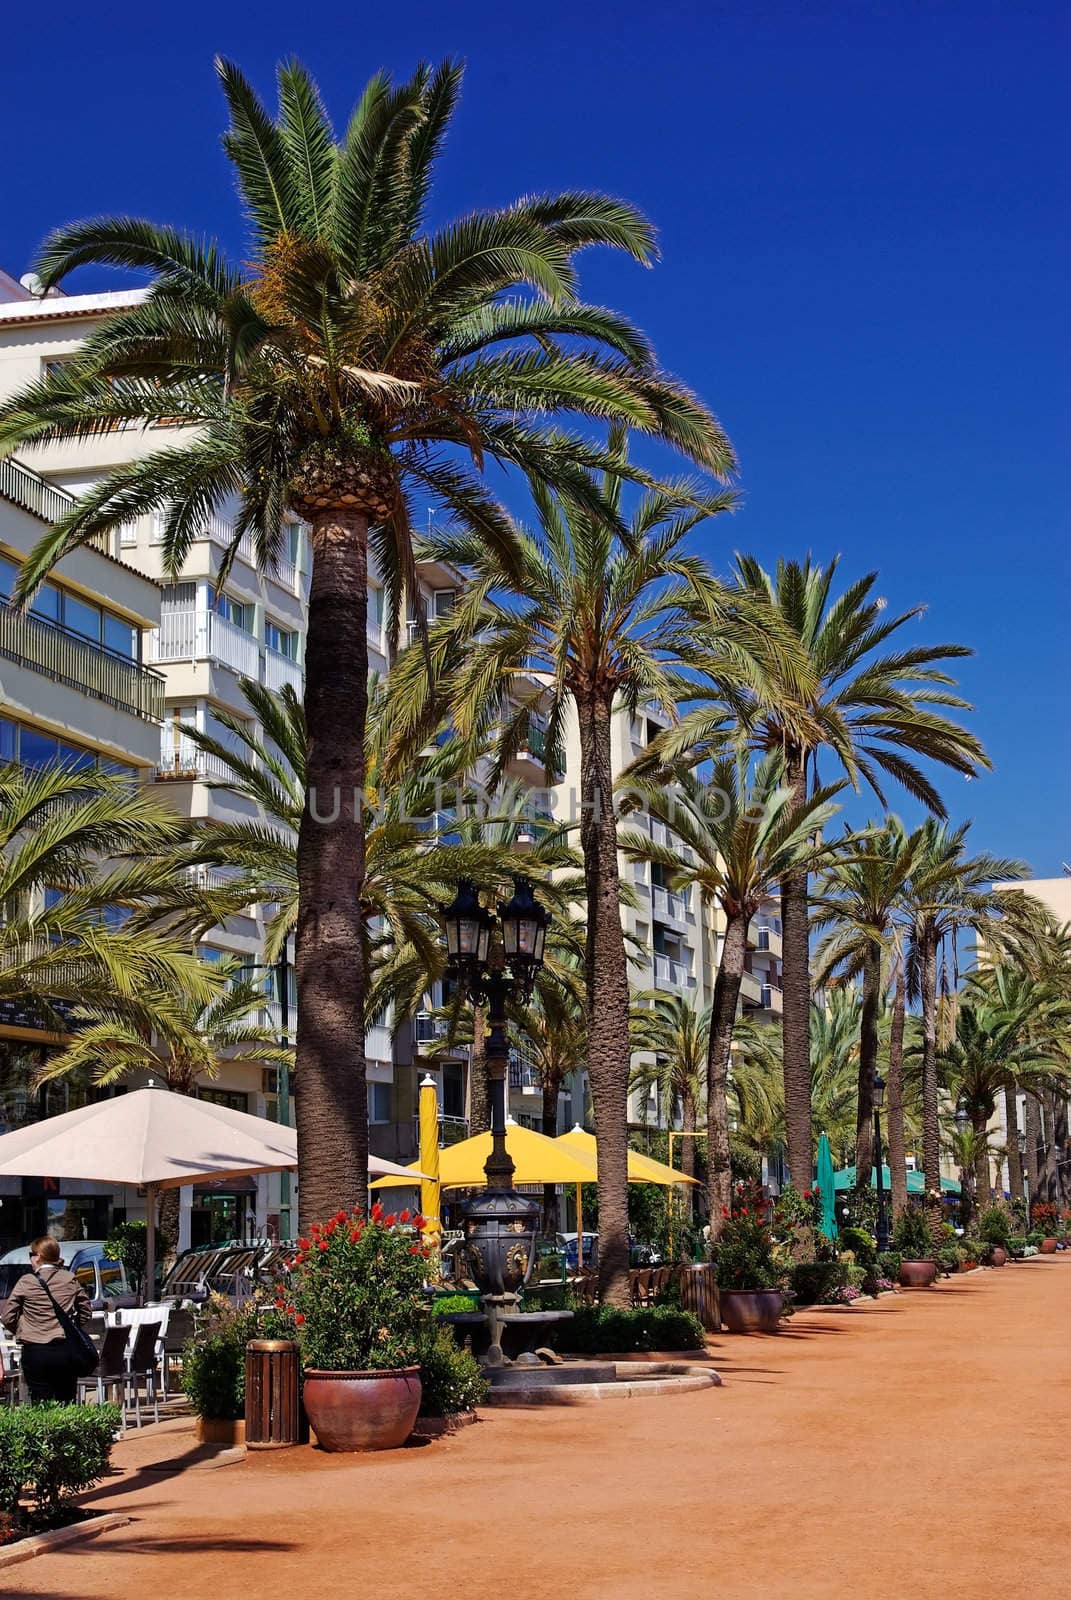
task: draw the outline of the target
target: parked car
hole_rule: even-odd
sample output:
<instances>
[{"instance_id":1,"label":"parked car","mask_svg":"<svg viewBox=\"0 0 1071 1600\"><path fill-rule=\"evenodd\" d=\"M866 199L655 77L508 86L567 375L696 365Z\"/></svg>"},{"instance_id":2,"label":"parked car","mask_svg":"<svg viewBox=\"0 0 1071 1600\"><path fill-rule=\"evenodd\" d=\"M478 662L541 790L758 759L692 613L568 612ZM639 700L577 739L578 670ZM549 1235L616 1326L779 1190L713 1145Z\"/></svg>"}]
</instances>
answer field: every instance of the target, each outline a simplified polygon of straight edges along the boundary
<instances>
[{"instance_id":1,"label":"parked car","mask_svg":"<svg viewBox=\"0 0 1071 1600\"><path fill-rule=\"evenodd\" d=\"M557 1233L557 1243L560 1250L565 1255L567 1270L573 1273L577 1271L578 1254L576 1233ZM594 1270L598 1265L598 1233L584 1231L583 1236L583 1265Z\"/></svg>"},{"instance_id":2,"label":"parked car","mask_svg":"<svg viewBox=\"0 0 1071 1600\"><path fill-rule=\"evenodd\" d=\"M136 1299L131 1293L124 1266L106 1256L104 1241L84 1240L59 1241L62 1262L81 1284L90 1300L100 1308L114 1309L122 1305L133 1305ZM0 1302L6 1300L21 1277L30 1270L28 1245L10 1251L0 1259Z\"/></svg>"}]
</instances>

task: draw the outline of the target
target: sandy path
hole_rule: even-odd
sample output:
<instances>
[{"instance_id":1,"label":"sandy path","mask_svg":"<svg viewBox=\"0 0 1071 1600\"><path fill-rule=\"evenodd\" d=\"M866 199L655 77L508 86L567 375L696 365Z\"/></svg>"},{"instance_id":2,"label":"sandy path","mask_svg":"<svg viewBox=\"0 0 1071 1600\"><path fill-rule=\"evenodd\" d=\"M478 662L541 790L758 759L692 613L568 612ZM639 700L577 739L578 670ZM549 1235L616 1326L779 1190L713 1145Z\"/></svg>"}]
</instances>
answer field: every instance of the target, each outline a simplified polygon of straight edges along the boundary
<instances>
[{"instance_id":1,"label":"sandy path","mask_svg":"<svg viewBox=\"0 0 1071 1600\"><path fill-rule=\"evenodd\" d=\"M170 1476L137 1473L150 1441L118 1446L117 1459L127 1470L93 1498L136 1519L131 1526L0 1574L0 1594L50 1595L56 1600L237 1600L244 1595L299 1600L352 1595L461 1600L755 1600L759 1597L949 1600L962 1596L1068 1593L1071 1588L1071 1509L1066 1492L1067 1439L1071 1436L1071 1253L968 1277L843 1312L800 1313L778 1336L713 1339L724 1388L674 1397L541 1412L498 1412L453 1439L376 1457L338 1458L307 1450L254 1455L237 1465Z\"/></svg>"}]
</instances>

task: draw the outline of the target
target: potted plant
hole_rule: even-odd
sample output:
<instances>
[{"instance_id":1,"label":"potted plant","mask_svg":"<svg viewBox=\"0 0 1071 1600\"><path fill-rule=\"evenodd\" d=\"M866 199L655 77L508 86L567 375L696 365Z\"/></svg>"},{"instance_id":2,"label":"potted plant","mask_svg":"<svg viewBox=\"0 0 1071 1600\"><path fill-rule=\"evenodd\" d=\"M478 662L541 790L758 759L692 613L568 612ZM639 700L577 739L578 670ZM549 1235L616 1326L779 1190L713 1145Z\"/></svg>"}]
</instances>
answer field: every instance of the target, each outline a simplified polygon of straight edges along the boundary
<instances>
[{"instance_id":1,"label":"potted plant","mask_svg":"<svg viewBox=\"0 0 1071 1600\"><path fill-rule=\"evenodd\" d=\"M182 1385L196 1419L197 1438L202 1442L236 1446L244 1443L244 1417L246 1344L253 1338L293 1337L291 1325L278 1308L270 1305L260 1290L236 1308L225 1295L213 1294L196 1315L194 1331L182 1350Z\"/></svg>"},{"instance_id":2,"label":"potted plant","mask_svg":"<svg viewBox=\"0 0 1071 1600\"><path fill-rule=\"evenodd\" d=\"M1060 1224L1058 1208L1055 1203L1047 1201L1034 1201L1030 1207L1033 1230L1042 1235L1039 1247L1042 1254L1051 1254L1056 1252L1058 1245L1058 1235L1060 1231Z\"/></svg>"},{"instance_id":3,"label":"potted plant","mask_svg":"<svg viewBox=\"0 0 1071 1600\"><path fill-rule=\"evenodd\" d=\"M897 1220L892 1237L892 1248L901 1255L899 1282L902 1287L929 1287L934 1283L938 1270L929 1222L924 1211L917 1206L908 1206Z\"/></svg>"},{"instance_id":4,"label":"potted plant","mask_svg":"<svg viewBox=\"0 0 1071 1600\"><path fill-rule=\"evenodd\" d=\"M1009 1243L1012 1233L1013 1222L1010 1214L1003 1205L996 1204L987 1208L979 1216L977 1228L978 1236L987 1249L989 1266L1001 1267L1007 1262L1009 1254Z\"/></svg>"},{"instance_id":5,"label":"potted plant","mask_svg":"<svg viewBox=\"0 0 1071 1600\"><path fill-rule=\"evenodd\" d=\"M731 1209L725 1208L723 1226L715 1247L715 1269L719 1293L721 1318L729 1332L776 1332L784 1307L784 1296L780 1286L780 1276L773 1254L773 1241L760 1199L754 1192L740 1190Z\"/></svg>"},{"instance_id":6,"label":"potted plant","mask_svg":"<svg viewBox=\"0 0 1071 1600\"><path fill-rule=\"evenodd\" d=\"M302 1345L305 1411L319 1444L329 1451L350 1452L390 1449L402 1445L411 1432L421 1403L419 1352L425 1319L422 1286L428 1252L421 1240L422 1217L385 1215L377 1202L368 1218L340 1211L325 1223L313 1225L310 1239L299 1238L289 1305L280 1296L280 1305L291 1317Z\"/></svg>"}]
</instances>

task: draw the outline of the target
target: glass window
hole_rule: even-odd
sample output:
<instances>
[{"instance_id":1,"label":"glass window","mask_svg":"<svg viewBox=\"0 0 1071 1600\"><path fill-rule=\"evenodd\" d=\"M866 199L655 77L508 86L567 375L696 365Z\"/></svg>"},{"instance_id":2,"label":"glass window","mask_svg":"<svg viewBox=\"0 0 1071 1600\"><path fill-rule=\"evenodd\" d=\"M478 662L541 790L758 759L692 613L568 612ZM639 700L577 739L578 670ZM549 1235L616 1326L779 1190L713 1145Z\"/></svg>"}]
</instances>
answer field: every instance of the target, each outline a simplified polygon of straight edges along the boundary
<instances>
[{"instance_id":1,"label":"glass window","mask_svg":"<svg viewBox=\"0 0 1071 1600\"><path fill-rule=\"evenodd\" d=\"M61 903L64 897L64 890L55 886L46 886L44 893L44 904L46 911L53 909Z\"/></svg>"},{"instance_id":2,"label":"glass window","mask_svg":"<svg viewBox=\"0 0 1071 1600\"><path fill-rule=\"evenodd\" d=\"M20 731L19 756L22 766L29 768L39 768L56 761L58 753L58 741L53 737L32 728L23 726Z\"/></svg>"},{"instance_id":3,"label":"glass window","mask_svg":"<svg viewBox=\"0 0 1071 1600\"><path fill-rule=\"evenodd\" d=\"M118 617L105 612L104 617L104 643L107 648L132 660L137 659L138 649L138 630L129 623Z\"/></svg>"},{"instance_id":4,"label":"glass window","mask_svg":"<svg viewBox=\"0 0 1071 1600\"><path fill-rule=\"evenodd\" d=\"M96 643L100 643L102 627L101 609L67 592L63 597L63 621L65 626L83 637Z\"/></svg>"},{"instance_id":5,"label":"glass window","mask_svg":"<svg viewBox=\"0 0 1071 1600\"><path fill-rule=\"evenodd\" d=\"M0 557L0 597L6 600L10 598L14 585L17 569L16 564L5 558Z\"/></svg>"},{"instance_id":6,"label":"glass window","mask_svg":"<svg viewBox=\"0 0 1071 1600\"><path fill-rule=\"evenodd\" d=\"M79 747L73 746L61 742L58 747L59 760L64 766L78 770L93 768L96 764L96 758L92 753Z\"/></svg>"},{"instance_id":7,"label":"glass window","mask_svg":"<svg viewBox=\"0 0 1071 1600\"><path fill-rule=\"evenodd\" d=\"M270 620L265 621L265 643L268 648L292 660L296 659L297 651L297 637L294 632L282 629Z\"/></svg>"},{"instance_id":8,"label":"glass window","mask_svg":"<svg viewBox=\"0 0 1071 1600\"><path fill-rule=\"evenodd\" d=\"M116 930L122 927L132 914L131 908L115 905L104 906L101 916L101 921L106 928Z\"/></svg>"},{"instance_id":9,"label":"glass window","mask_svg":"<svg viewBox=\"0 0 1071 1600\"><path fill-rule=\"evenodd\" d=\"M61 612L61 600L59 591L52 584L44 583L38 591L30 608L32 614L48 622L59 623Z\"/></svg>"},{"instance_id":10,"label":"glass window","mask_svg":"<svg viewBox=\"0 0 1071 1600\"><path fill-rule=\"evenodd\" d=\"M439 618L450 615L454 610L456 598L456 590L445 590L435 591L433 599L433 605L432 609L434 617Z\"/></svg>"},{"instance_id":11,"label":"glass window","mask_svg":"<svg viewBox=\"0 0 1071 1600\"><path fill-rule=\"evenodd\" d=\"M368 1088L369 1121L374 1124L386 1124L391 1122L391 1096L392 1086L388 1083L369 1081Z\"/></svg>"},{"instance_id":12,"label":"glass window","mask_svg":"<svg viewBox=\"0 0 1071 1600\"><path fill-rule=\"evenodd\" d=\"M286 532L287 550L289 560L295 566L299 565L299 561L301 542L301 529L299 524L291 522L287 524Z\"/></svg>"},{"instance_id":13,"label":"glass window","mask_svg":"<svg viewBox=\"0 0 1071 1600\"><path fill-rule=\"evenodd\" d=\"M0 718L0 763L6 763L15 761L17 757L17 724L5 718Z\"/></svg>"},{"instance_id":14,"label":"glass window","mask_svg":"<svg viewBox=\"0 0 1071 1600\"><path fill-rule=\"evenodd\" d=\"M217 613L247 633L254 633L254 606L236 601L224 592L215 596L215 608Z\"/></svg>"},{"instance_id":15,"label":"glass window","mask_svg":"<svg viewBox=\"0 0 1071 1600\"><path fill-rule=\"evenodd\" d=\"M368 592L367 622L369 628L377 632L382 629L384 613L384 592L382 588L371 587Z\"/></svg>"}]
</instances>

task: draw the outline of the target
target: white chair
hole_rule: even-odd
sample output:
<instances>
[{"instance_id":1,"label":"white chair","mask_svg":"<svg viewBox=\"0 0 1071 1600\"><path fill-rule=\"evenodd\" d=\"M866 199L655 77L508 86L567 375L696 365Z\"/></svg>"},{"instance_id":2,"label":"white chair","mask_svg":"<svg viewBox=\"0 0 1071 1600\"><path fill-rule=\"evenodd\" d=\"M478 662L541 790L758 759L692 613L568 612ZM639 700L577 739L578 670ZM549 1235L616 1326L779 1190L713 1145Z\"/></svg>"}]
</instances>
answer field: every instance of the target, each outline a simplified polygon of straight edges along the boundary
<instances>
[{"instance_id":1,"label":"white chair","mask_svg":"<svg viewBox=\"0 0 1071 1600\"><path fill-rule=\"evenodd\" d=\"M159 1334L156 1344L156 1357L161 1371L161 1390L165 1403L168 1397L168 1364L165 1352L165 1345L172 1305L167 1303L134 1308L123 1308L109 1314L110 1325L130 1328L126 1350L128 1364L133 1355L140 1325L144 1323L158 1324Z\"/></svg>"}]
</instances>

